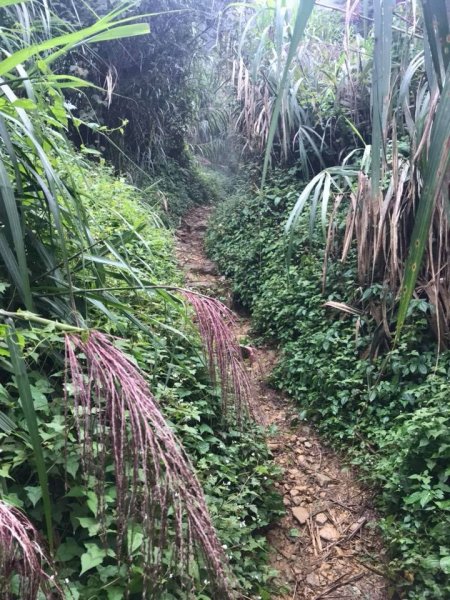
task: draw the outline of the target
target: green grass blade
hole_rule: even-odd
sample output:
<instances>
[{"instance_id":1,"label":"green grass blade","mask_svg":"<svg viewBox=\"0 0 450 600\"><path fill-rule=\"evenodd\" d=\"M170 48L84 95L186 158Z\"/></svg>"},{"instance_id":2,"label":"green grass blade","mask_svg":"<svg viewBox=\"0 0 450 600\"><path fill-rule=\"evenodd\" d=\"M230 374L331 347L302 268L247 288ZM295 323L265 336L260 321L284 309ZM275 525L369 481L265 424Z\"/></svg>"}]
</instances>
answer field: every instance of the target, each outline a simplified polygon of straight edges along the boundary
<instances>
[{"instance_id":1,"label":"green grass blade","mask_svg":"<svg viewBox=\"0 0 450 600\"><path fill-rule=\"evenodd\" d=\"M261 189L263 188L266 180L272 148L278 126L278 122L285 88L290 67L314 6L315 0L300 0L300 1L287 57L280 83L278 87L276 101L272 112L270 125L265 152L262 176L261 185Z\"/></svg>"},{"instance_id":2,"label":"green grass blade","mask_svg":"<svg viewBox=\"0 0 450 600\"><path fill-rule=\"evenodd\" d=\"M8 436L15 428L16 430L16 425L5 413L0 410L0 430L7 434Z\"/></svg>"},{"instance_id":3,"label":"green grass blade","mask_svg":"<svg viewBox=\"0 0 450 600\"><path fill-rule=\"evenodd\" d=\"M34 405L25 362L18 341L17 335L12 320L8 319L7 322L8 326L7 341L10 354L11 363L14 371L16 382L19 392L20 400L32 446L34 454L39 482L42 494L43 506L47 532L49 546L51 552L53 548L52 514L47 474L39 431L39 427Z\"/></svg>"},{"instance_id":4,"label":"green grass blade","mask_svg":"<svg viewBox=\"0 0 450 600\"><path fill-rule=\"evenodd\" d=\"M422 0L424 21L426 32L426 37L430 48L434 70L438 80L439 88L442 89L444 75L450 60L449 16L448 18L447 0Z\"/></svg>"},{"instance_id":5,"label":"green grass blade","mask_svg":"<svg viewBox=\"0 0 450 600\"><path fill-rule=\"evenodd\" d=\"M26 297L25 291L22 287L22 279L20 269L10 244L3 232L0 229L0 256L2 259L5 267L9 276L17 288L22 299Z\"/></svg>"},{"instance_id":6,"label":"green grass blade","mask_svg":"<svg viewBox=\"0 0 450 600\"><path fill-rule=\"evenodd\" d=\"M132 37L149 34L150 32L150 28L148 24L144 23L127 25L126 25L107 30L86 40L87 43L95 43L103 41L107 41L120 39L126 37Z\"/></svg>"},{"instance_id":7,"label":"green grass blade","mask_svg":"<svg viewBox=\"0 0 450 600\"><path fill-rule=\"evenodd\" d=\"M324 239L326 236L327 222L327 218L328 208L331 191L331 187L332 179L329 173L326 173L325 179L323 187L322 199L321 214L321 222Z\"/></svg>"},{"instance_id":8,"label":"green grass blade","mask_svg":"<svg viewBox=\"0 0 450 600\"><path fill-rule=\"evenodd\" d=\"M24 303L28 310L33 310L33 305L27 263L24 236L21 220L12 184L3 162L0 159L0 215L4 220L5 236L12 244L14 248L16 261L18 270L13 277L19 285L19 289ZM20 284L16 278L18 274L20 278Z\"/></svg>"},{"instance_id":9,"label":"green grass blade","mask_svg":"<svg viewBox=\"0 0 450 600\"><path fill-rule=\"evenodd\" d=\"M112 24L108 22L99 21L93 25L74 32L54 37L37 44L33 44L17 51L0 62L0 76L10 73L16 66L43 52L63 46L63 50L58 51L47 57L46 62L53 60L63 52L65 52L77 45L86 42L100 41L102 35L104 40L120 39L126 35L130 36L129 29L127 34L124 33L124 27L136 27L134 35L141 35L149 32L149 28L148 24L139 24L121 27L117 27L117 22Z\"/></svg>"},{"instance_id":10,"label":"green grass blade","mask_svg":"<svg viewBox=\"0 0 450 600\"><path fill-rule=\"evenodd\" d=\"M17 429L15 424L6 414L0 411L0 430L7 434L10 434L13 430Z\"/></svg>"},{"instance_id":11,"label":"green grass blade","mask_svg":"<svg viewBox=\"0 0 450 600\"><path fill-rule=\"evenodd\" d=\"M0 8L3 8L21 3L24 3L30 1L28 0L0 0Z\"/></svg>"},{"instance_id":12,"label":"green grass blade","mask_svg":"<svg viewBox=\"0 0 450 600\"><path fill-rule=\"evenodd\" d=\"M450 69L448 69L445 84L433 123L429 152L424 174L423 187L415 219L414 226L401 294L396 333L396 339L399 339L407 314L408 307L414 290L422 261L437 198L442 189L443 183L450 170L450 131L449 127L450 119Z\"/></svg>"},{"instance_id":13,"label":"green grass blade","mask_svg":"<svg viewBox=\"0 0 450 600\"><path fill-rule=\"evenodd\" d=\"M374 26L375 40L373 74L372 105L372 199L378 199L380 192L380 185L382 174L382 162L381 157L385 152L385 141L390 93L391 59L392 40L393 0L374 0Z\"/></svg>"}]
</instances>

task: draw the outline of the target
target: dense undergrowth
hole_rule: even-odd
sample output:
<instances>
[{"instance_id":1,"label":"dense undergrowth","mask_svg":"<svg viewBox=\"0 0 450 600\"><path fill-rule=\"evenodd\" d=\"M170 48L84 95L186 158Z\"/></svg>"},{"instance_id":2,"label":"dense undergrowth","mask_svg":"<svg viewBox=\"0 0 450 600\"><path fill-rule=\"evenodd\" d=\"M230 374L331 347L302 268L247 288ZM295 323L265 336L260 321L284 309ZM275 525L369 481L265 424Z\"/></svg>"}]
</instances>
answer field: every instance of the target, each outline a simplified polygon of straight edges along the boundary
<instances>
[{"instance_id":1,"label":"dense undergrowth","mask_svg":"<svg viewBox=\"0 0 450 600\"><path fill-rule=\"evenodd\" d=\"M262 432L226 409L222 393L233 379L235 407L245 386L241 353L224 326L227 312L220 302L178 289L183 280L175 265L170 231L192 205L232 194L223 173L236 167L240 156L259 163L297 167L276 176L263 198L246 186L220 209L210 238L211 252L234 283L237 300L252 311L257 334L281 345L283 353L272 380L300 401L300 413L350 454L369 479L377 483L394 578L411 598L447 598L450 592L448 449L448 352L436 357L434 339L449 347L448 222L444 180L450 166L448 150L449 75L448 18L444 0L413 5L385 0L351 4L328 19L312 0L231 3L226 0L96 0L82 5L54 0L0 0L0 596L13 600L68 597L105 600L151 598L233 599L239 584L247 596L271 597L263 530L281 510L271 484L277 475L267 453ZM311 237L302 210L308 203L316 214L320 205L327 241L325 294L322 290L324 243L319 229ZM293 257L287 270L282 227L293 205ZM190 153L200 153L202 164L222 164L221 179L198 168ZM395 325L403 337L385 361ZM350 249L345 265L336 260L339 246ZM295 203L299 179L309 183ZM401 331L408 307L413 317Z\"/></svg>"},{"instance_id":2,"label":"dense undergrowth","mask_svg":"<svg viewBox=\"0 0 450 600\"><path fill-rule=\"evenodd\" d=\"M142 290L120 289L120 269L116 269L117 280L111 274L107 280L115 289L116 301L125 306L134 319L99 303L87 309L91 326L117 337L115 344L142 370L166 417L189 455L201 480L209 508L221 542L243 589L264 596L270 573L266 565L266 543L261 531L279 511L279 500L271 489L275 471L269 460L262 432L250 424L240 429L232 418L221 416L219 391L210 382L198 337L182 302L165 301L161 294L152 296ZM132 597L140 597L142 586L142 555L144 540L138 524L128 531L128 564L118 564L115 549L118 515L115 508L116 490L112 456L103 464L106 473L105 506L99 507L95 480L86 481L83 475L81 446L74 427L74 414L65 407L63 366L61 360L61 335L50 322L44 327L37 324L17 329L19 344L25 359L48 472L56 553L55 562L58 581L66 581L73 598L120 599L131 589ZM106 166L87 164L74 155L71 162L58 165L61 175L69 178L83 198L93 239L121 238L121 254L138 276L147 277L147 283L179 285L182 279L174 263L172 233L161 225L160 216L148 207L147 196L113 175ZM27 427L18 398L18 384L9 372L9 349L3 337L0 343L0 426L2 499L24 511L40 529L45 526L41 489L36 475ZM181 574L168 553L164 556L158 598L215 598L201 556L191 558L189 577ZM73 271L75 288L92 287L93 273L81 263ZM104 264L115 259L111 253L102 255ZM9 284L2 280L1 291L6 292ZM2 337L7 327L2 325Z\"/></svg>"},{"instance_id":3,"label":"dense undergrowth","mask_svg":"<svg viewBox=\"0 0 450 600\"><path fill-rule=\"evenodd\" d=\"M208 236L209 253L224 274L231 278L236 302L251 310L255 335L280 346L281 356L272 378L274 386L286 392L298 401L299 415L315 423L318 430L332 441L333 445L346 451L353 462L361 468L361 474L377 487L376 503L381 515L380 523L390 555L389 571L396 590L411 599L444 599L450 595L450 548L448 542L450 495L448 459L450 455L449 368L450 355L448 351L437 354L428 318L432 309L423 299L411 302L409 320L400 343L386 356L387 338L385 328L377 323L383 300L390 311L395 304L388 291L380 285L363 288L357 284L356 261L351 251L346 262L330 261L323 291L324 242L318 222L311 237L307 214L302 217L294 238L291 261L286 263L287 240L284 231L286 219L298 195L299 185L295 168L276 173L261 197L247 183L217 209ZM356 309L352 315L323 304L328 301L343 303ZM345 220L337 218L335 240L342 235Z\"/></svg>"}]
</instances>

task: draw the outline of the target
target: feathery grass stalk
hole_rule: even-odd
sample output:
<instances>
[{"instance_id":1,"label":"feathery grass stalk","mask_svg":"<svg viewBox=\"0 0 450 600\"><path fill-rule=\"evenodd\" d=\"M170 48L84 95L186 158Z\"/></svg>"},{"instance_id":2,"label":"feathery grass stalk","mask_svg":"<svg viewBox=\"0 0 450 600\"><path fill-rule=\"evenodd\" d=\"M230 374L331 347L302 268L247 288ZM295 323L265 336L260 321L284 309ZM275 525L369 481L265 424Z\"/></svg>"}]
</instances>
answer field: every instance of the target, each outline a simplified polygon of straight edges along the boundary
<instances>
[{"instance_id":1,"label":"feathery grass stalk","mask_svg":"<svg viewBox=\"0 0 450 600\"><path fill-rule=\"evenodd\" d=\"M103 511L102 491L105 485L105 457L111 453L114 460L117 495L117 555L120 562L129 563L126 543L128 526L135 524L142 528L144 561L143 568L144 586L142 598L158 598L163 572L163 555L171 552L171 569L182 575L188 575L194 546L200 550L213 583L216 598L233 598L233 587L225 556L211 521L201 486L188 457L165 420L140 371L104 334L94 331L86 335L66 334L66 402L68 407L73 398L73 412L78 433L83 442L82 461L86 475L96 477L100 519ZM172 539L170 531L176 531ZM70 382L73 390L69 392Z\"/></svg>"},{"instance_id":2,"label":"feathery grass stalk","mask_svg":"<svg viewBox=\"0 0 450 600\"><path fill-rule=\"evenodd\" d=\"M210 374L213 381L218 381L221 387L223 410L225 414L228 408L228 400L231 392L234 397L234 402L237 418L240 420L244 411L248 408L251 395L251 387L249 378L243 364L241 350L233 332L234 322L234 313L218 300L186 290L180 290L182 294L191 305L196 313L199 331L202 339L207 357Z\"/></svg>"},{"instance_id":3,"label":"feathery grass stalk","mask_svg":"<svg viewBox=\"0 0 450 600\"><path fill-rule=\"evenodd\" d=\"M44 565L50 565L49 561L38 541L38 533L28 519L17 509L0 500L0 597L6 600L15 597L19 597L24 600L34 600L40 597L56 599L62 597L61 591L56 584L51 584L53 577L47 574L44 569ZM15 575L19 575L19 596L12 595L11 587L12 579Z\"/></svg>"}]
</instances>

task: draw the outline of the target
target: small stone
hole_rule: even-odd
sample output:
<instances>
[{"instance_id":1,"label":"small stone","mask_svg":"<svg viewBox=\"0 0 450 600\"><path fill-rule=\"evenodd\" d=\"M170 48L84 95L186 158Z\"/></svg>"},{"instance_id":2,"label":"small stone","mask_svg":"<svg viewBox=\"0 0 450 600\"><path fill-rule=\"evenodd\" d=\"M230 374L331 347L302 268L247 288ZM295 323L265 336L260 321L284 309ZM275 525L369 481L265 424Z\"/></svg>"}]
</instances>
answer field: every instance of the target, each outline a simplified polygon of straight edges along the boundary
<instances>
[{"instance_id":1,"label":"small stone","mask_svg":"<svg viewBox=\"0 0 450 600\"><path fill-rule=\"evenodd\" d=\"M315 476L315 478L318 484L322 487L326 487L332 481L331 478L326 475L322 473L316 473Z\"/></svg>"},{"instance_id":2,"label":"small stone","mask_svg":"<svg viewBox=\"0 0 450 600\"><path fill-rule=\"evenodd\" d=\"M305 441L304 444L305 447L307 448L311 448L312 446L312 445L309 441Z\"/></svg>"},{"instance_id":3,"label":"small stone","mask_svg":"<svg viewBox=\"0 0 450 600\"><path fill-rule=\"evenodd\" d=\"M319 578L317 574L313 572L314 573L310 573L306 576L306 580L307 584L314 586L320 586L320 582Z\"/></svg>"},{"instance_id":4,"label":"small stone","mask_svg":"<svg viewBox=\"0 0 450 600\"><path fill-rule=\"evenodd\" d=\"M300 496L296 496L292 498L292 501L295 506L300 506L302 502L302 497Z\"/></svg>"},{"instance_id":5,"label":"small stone","mask_svg":"<svg viewBox=\"0 0 450 600\"><path fill-rule=\"evenodd\" d=\"M304 507L296 507L292 509L292 513L294 517L301 525L305 524L310 515L309 510Z\"/></svg>"},{"instance_id":6,"label":"small stone","mask_svg":"<svg viewBox=\"0 0 450 600\"><path fill-rule=\"evenodd\" d=\"M315 518L316 522L320 525L325 525L328 519L326 514L324 513L318 513Z\"/></svg>"},{"instance_id":7,"label":"small stone","mask_svg":"<svg viewBox=\"0 0 450 600\"><path fill-rule=\"evenodd\" d=\"M307 460L305 456L301 455L300 457L300 454L297 458L297 463L298 461L299 466L305 469L309 469L309 465Z\"/></svg>"},{"instance_id":8,"label":"small stone","mask_svg":"<svg viewBox=\"0 0 450 600\"><path fill-rule=\"evenodd\" d=\"M326 541L331 542L337 541L339 538L339 534L335 527L331 524L328 524L319 529L319 533L320 537Z\"/></svg>"},{"instance_id":9,"label":"small stone","mask_svg":"<svg viewBox=\"0 0 450 600\"><path fill-rule=\"evenodd\" d=\"M284 506L289 507L290 505L290 501L288 497L287 499L286 495L283 499L283 502Z\"/></svg>"}]
</instances>

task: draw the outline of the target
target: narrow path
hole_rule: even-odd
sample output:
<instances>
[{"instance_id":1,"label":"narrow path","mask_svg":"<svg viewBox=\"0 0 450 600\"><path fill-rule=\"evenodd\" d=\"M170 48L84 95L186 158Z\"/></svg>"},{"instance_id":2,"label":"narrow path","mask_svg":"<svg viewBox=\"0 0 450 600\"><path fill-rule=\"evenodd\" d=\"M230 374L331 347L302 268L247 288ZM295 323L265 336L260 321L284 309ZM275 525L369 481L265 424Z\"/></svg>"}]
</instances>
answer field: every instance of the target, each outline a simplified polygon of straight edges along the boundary
<instances>
[{"instance_id":1,"label":"narrow path","mask_svg":"<svg viewBox=\"0 0 450 600\"><path fill-rule=\"evenodd\" d=\"M355 473L349 468L344 466L338 456L325 446L309 426L298 422L298 412L293 402L269 387L265 380L276 360L276 354L271 348L261 347L255 349L256 358L248 368L255 387L254 411L263 426L276 426L276 434L271 437L268 443L276 462L285 471L279 487L287 513L267 534L271 550L271 565L280 572L276 584L278 600L318 600L345 599L384 600L388 599L387 582L382 575L382 545L370 525L374 520L368 491L358 483ZM214 264L206 258L204 247L204 237L212 207L199 206L185 218L177 236L177 256L189 286L229 302L230 295L226 280L220 277ZM250 326L250 319L238 317L237 336L247 336Z\"/></svg>"}]
</instances>

